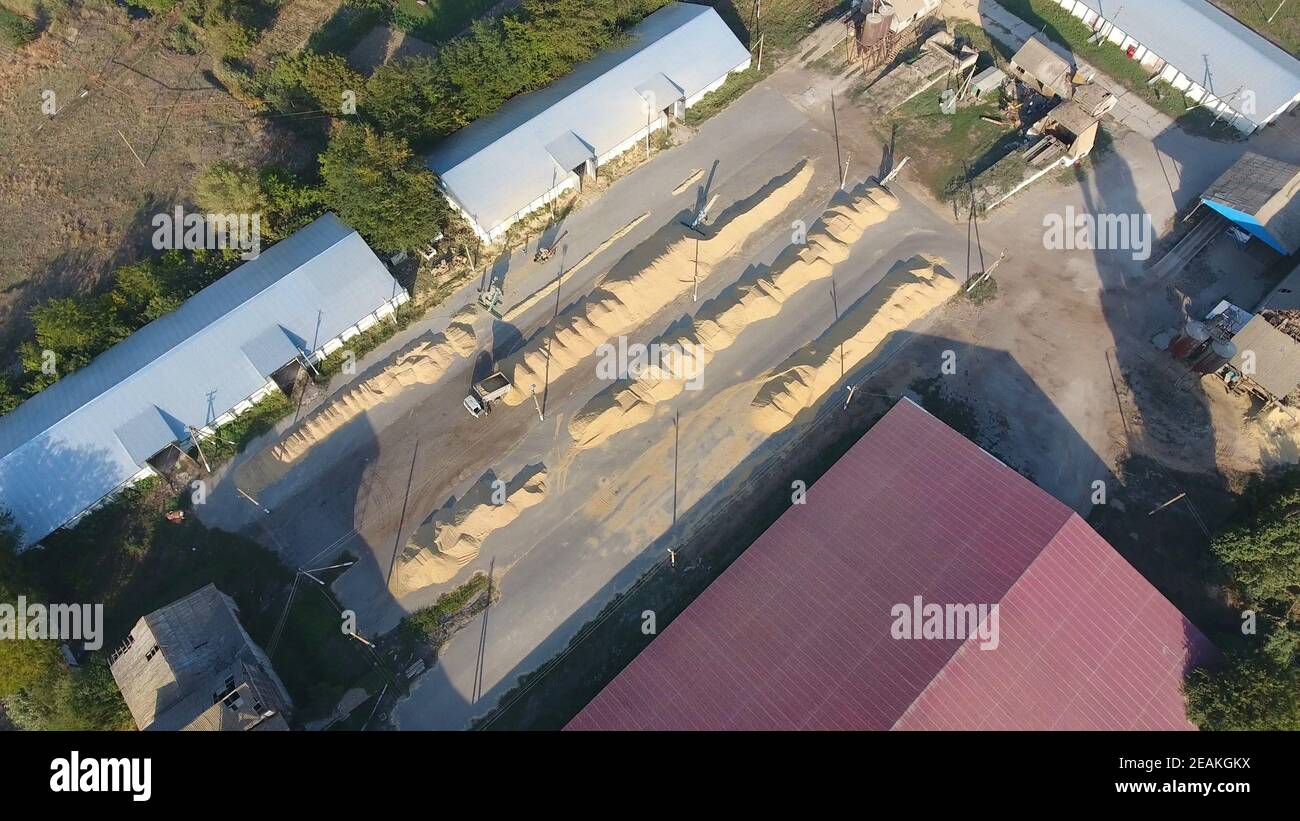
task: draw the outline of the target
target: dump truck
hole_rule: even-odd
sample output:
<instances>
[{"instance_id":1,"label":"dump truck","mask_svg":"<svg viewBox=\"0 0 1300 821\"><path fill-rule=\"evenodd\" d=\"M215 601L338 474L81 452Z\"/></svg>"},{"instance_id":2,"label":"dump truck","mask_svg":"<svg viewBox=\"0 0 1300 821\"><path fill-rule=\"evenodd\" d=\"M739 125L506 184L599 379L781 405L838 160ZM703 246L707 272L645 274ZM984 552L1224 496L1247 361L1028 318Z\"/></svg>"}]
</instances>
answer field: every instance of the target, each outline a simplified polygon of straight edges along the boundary
<instances>
[{"instance_id":1,"label":"dump truck","mask_svg":"<svg viewBox=\"0 0 1300 821\"><path fill-rule=\"evenodd\" d=\"M484 379L474 384L470 393L465 398L463 403L467 410L476 418L486 411L490 410L491 402L504 397L512 387L510 381L499 370Z\"/></svg>"}]
</instances>

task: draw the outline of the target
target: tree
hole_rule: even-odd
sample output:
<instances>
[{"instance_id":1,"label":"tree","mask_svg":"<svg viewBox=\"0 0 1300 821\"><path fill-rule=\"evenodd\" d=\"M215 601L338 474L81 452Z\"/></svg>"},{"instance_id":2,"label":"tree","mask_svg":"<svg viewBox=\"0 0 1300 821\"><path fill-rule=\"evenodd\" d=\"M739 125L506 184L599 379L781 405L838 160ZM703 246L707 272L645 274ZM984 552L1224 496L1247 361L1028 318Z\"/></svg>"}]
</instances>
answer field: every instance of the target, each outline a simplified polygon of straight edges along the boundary
<instances>
[{"instance_id":1,"label":"tree","mask_svg":"<svg viewBox=\"0 0 1300 821\"><path fill-rule=\"evenodd\" d=\"M321 174L325 184L325 200L342 220L358 230L373 247L392 252L413 248L432 239L446 215L446 206L432 173L415 157L405 140L378 134L368 126L343 123L335 126L327 150L320 156Z\"/></svg>"},{"instance_id":2,"label":"tree","mask_svg":"<svg viewBox=\"0 0 1300 821\"><path fill-rule=\"evenodd\" d=\"M1185 685L1188 717L1203 730L1300 730L1300 678L1294 665L1279 666L1263 655L1238 655L1227 658L1219 670L1193 670Z\"/></svg>"},{"instance_id":3,"label":"tree","mask_svg":"<svg viewBox=\"0 0 1300 821\"><path fill-rule=\"evenodd\" d=\"M271 239L282 238L298 230L322 214L326 208L324 193L320 188L306 183L290 172L276 167L271 167L261 171L260 184L264 206L264 230Z\"/></svg>"},{"instance_id":4,"label":"tree","mask_svg":"<svg viewBox=\"0 0 1300 821\"><path fill-rule=\"evenodd\" d=\"M201 173L195 182L195 202L203 210L210 213L241 213L252 214L260 211L264 204L258 171L245 164L231 160L214 163Z\"/></svg>"},{"instance_id":5,"label":"tree","mask_svg":"<svg viewBox=\"0 0 1300 821\"><path fill-rule=\"evenodd\" d=\"M35 340L21 345L20 352L24 367L30 373L56 378L60 374L67 374L87 363L93 356L104 348L106 340L111 337L111 330L92 300L80 300L76 298L55 298L33 308L29 314L35 330ZM50 358L46 351L53 352L54 373L50 373Z\"/></svg>"},{"instance_id":6,"label":"tree","mask_svg":"<svg viewBox=\"0 0 1300 821\"><path fill-rule=\"evenodd\" d=\"M1294 471L1279 479L1254 486L1244 498L1244 510L1237 526L1219 535L1212 541L1211 549L1228 568L1234 579L1251 601L1294 603L1300 592L1300 471Z\"/></svg>"}]
</instances>

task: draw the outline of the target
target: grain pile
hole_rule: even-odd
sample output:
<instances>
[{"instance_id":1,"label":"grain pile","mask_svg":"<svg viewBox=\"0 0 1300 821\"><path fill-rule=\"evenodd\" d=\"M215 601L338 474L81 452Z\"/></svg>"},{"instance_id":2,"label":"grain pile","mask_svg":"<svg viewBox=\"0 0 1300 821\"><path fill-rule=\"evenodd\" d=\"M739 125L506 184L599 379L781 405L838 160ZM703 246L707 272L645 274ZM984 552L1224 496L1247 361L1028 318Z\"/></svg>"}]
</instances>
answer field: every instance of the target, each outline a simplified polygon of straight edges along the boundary
<instances>
[{"instance_id":1,"label":"grain pile","mask_svg":"<svg viewBox=\"0 0 1300 821\"><path fill-rule=\"evenodd\" d=\"M833 389L846 373L875 353L888 336L902 330L956 294L959 289L958 282L940 267L941 260L918 256L897 264L875 288L836 322L824 337L794 354L783 366L764 379L751 405L751 420L758 430L772 434L789 425L800 412L812 406Z\"/></svg>"},{"instance_id":2,"label":"grain pile","mask_svg":"<svg viewBox=\"0 0 1300 821\"><path fill-rule=\"evenodd\" d=\"M597 446L613 435L651 419L656 404L674 398L686 388L689 377L701 373L704 366L717 353L731 346L747 327L778 315L786 301L806 286L830 276L835 265L848 258L851 248L868 228L884 221L899 205L893 194L877 185L863 185L847 201L826 210L802 246L793 246L779 257L767 275L731 289L699 311L690 328L667 342L680 358L675 369L651 369L592 399L573 419L568 428L579 449Z\"/></svg>"},{"instance_id":3,"label":"grain pile","mask_svg":"<svg viewBox=\"0 0 1300 821\"><path fill-rule=\"evenodd\" d=\"M449 581L467 564L478 556L482 543L492 532L511 523L525 510L541 502L546 494L546 472L543 468L524 479L522 473L503 488L497 504L493 497L495 489L491 481L480 482L448 512L436 511L413 534L399 559L391 586L393 594L399 597L419 589Z\"/></svg>"},{"instance_id":4,"label":"grain pile","mask_svg":"<svg viewBox=\"0 0 1300 821\"><path fill-rule=\"evenodd\" d=\"M519 405L529 397L531 384L540 387L557 379L590 355L604 342L633 330L689 290L697 279L705 280L716 265L737 253L747 240L782 214L806 190L813 177L812 165L805 162L796 174L747 209L727 219L708 239L700 239L676 222L669 227L672 237L665 250L646 266L622 277L612 277L588 295L579 309L557 320L553 331L541 334L519 354L513 355L503 368L509 375L514 388L503 400L510 405Z\"/></svg>"},{"instance_id":5,"label":"grain pile","mask_svg":"<svg viewBox=\"0 0 1300 821\"><path fill-rule=\"evenodd\" d=\"M397 354L382 371L349 387L312 414L279 443L261 452L241 469L241 475L255 487L262 487L282 477L294 463L338 430L368 411L395 398L411 386L436 382L444 375L457 358L470 356L476 348L475 331L469 322L475 311L472 307L458 312L444 332L417 341Z\"/></svg>"}]
</instances>

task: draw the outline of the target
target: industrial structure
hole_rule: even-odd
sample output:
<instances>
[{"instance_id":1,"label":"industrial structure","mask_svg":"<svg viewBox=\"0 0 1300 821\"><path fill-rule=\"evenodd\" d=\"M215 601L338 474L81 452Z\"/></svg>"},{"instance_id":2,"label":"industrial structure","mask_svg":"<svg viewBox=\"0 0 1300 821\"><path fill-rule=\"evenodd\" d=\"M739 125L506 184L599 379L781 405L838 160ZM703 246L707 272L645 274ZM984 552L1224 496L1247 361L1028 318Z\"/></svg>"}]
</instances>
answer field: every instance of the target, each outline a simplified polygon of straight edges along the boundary
<instances>
[{"instance_id":1,"label":"industrial structure","mask_svg":"<svg viewBox=\"0 0 1300 821\"><path fill-rule=\"evenodd\" d=\"M1289 255L1300 249L1300 167L1248 151L1201 194L1200 204L1220 214L1247 234L1260 240L1280 254Z\"/></svg>"},{"instance_id":2,"label":"industrial structure","mask_svg":"<svg viewBox=\"0 0 1300 821\"><path fill-rule=\"evenodd\" d=\"M263 650L253 642L238 620L238 610L232 599L210 584L141 618L120 647L111 656L110 669L139 730L202 730L206 731L287 730L292 705L290 697Z\"/></svg>"},{"instance_id":3,"label":"industrial structure","mask_svg":"<svg viewBox=\"0 0 1300 821\"><path fill-rule=\"evenodd\" d=\"M1248 134L1268 124L1300 104L1300 61L1206 0L1144 0L1124 3L1101 0L1051 0L1056 3L1151 72L1152 81L1163 80L1182 93L1195 105L1203 106Z\"/></svg>"},{"instance_id":4,"label":"industrial structure","mask_svg":"<svg viewBox=\"0 0 1300 821\"><path fill-rule=\"evenodd\" d=\"M1012 77L1046 97L1067 99L1071 97L1074 71L1071 60L1058 53L1050 43L1037 35L1028 39L1010 60L1009 69Z\"/></svg>"},{"instance_id":5,"label":"industrial structure","mask_svg":"<svg viewBox=\"0 0 1300 821\"><path fill-rule=\"evenodd\" d=\"M793 505L664 630L567 725L577 730L899 729L1190 729L1181 689L1186 671L1218 655L1202 633L1074 512L906 398L871 428L807 493L806 503ZM910 629L936 605L944 615L939 631ZM955 630L955 613L983 613L978 631Z\"/></svg>"},{"instance_id":6,"label":"industrial structure","mask_svg":"<svg viewBox=\"0 0 1300 821\"><path fill-rule=\"evenodd\" d=\"M631 45L601 55L545 89L514 98L494 114L474 122L442 141L426 158L449 201L483 241L493 242L519 220L596 176L599 167L641 143L718 87L732 74L750 67L750 53L711 7L685 3L671 3L643 20L631 33Z\"/></svg>"},{"instance_id":7,"label":"industrial structure","mask_svg":"<svg viewBox=\"0 0 1300 821\"><path fill-rule=\"evenodd\" d=\"M940 0L899 0L895 2L882 2L878 0L855 3L844 19L848 30L846 39L848 63L861 63L862 69L867 72L887 66L906 48L919 38L925 27L925 21L939 8Z\"/></svg>"},{"instance_id":8,"label":"industrial structure","mask_svg":"<svg viewBox=\"0 0 1300 821\"><path fill-rule=\"evenodd\" d=\"M14 515L25 548L95 508L124 487L152 474L181 448L202 440L273 392L293 383L299 369L342 347L346 340L393 313L409 297L359 235L328 213L196 294L174 311L154 320L80 369L66 375L0 419L0 504Z\"/></svg>"}]
</instances>

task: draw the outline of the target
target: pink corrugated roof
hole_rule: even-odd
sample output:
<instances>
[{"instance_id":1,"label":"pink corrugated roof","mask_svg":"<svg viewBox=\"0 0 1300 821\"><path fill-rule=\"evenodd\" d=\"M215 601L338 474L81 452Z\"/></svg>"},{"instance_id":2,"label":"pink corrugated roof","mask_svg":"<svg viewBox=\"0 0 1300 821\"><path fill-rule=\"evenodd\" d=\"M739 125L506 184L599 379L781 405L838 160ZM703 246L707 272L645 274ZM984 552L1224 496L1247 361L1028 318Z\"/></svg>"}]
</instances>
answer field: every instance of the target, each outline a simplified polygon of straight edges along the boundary
<instances>
[{"instance_id":1,"label":"pink corrugated roof","mask_svg":"<svg viewBox=\"0 0 1300 821\"><path fill-rule=\"evenodd\" d=\"M906 399L899 403L810 489L805 505L792 506L567 726L581 729L1189 728L1179 688L1185 667L1214 651L1198 630L1071 510ZM976 639L891 639L892 607L920 595L925 603L999 603L999 647L982 651Z\"/></svg>"}]
</instances>

